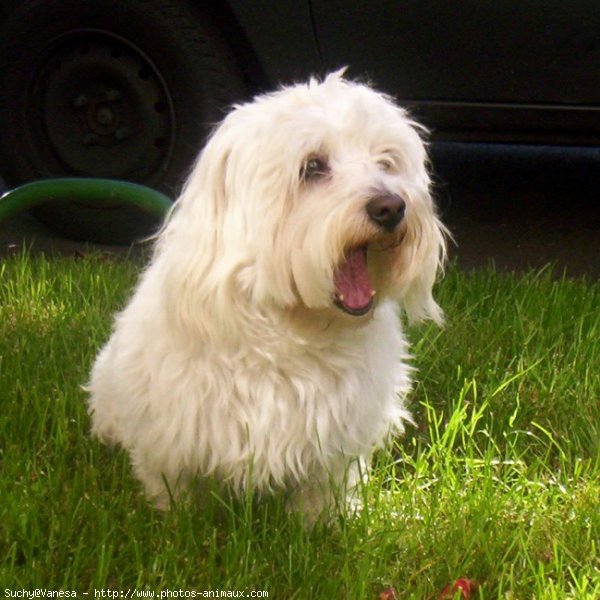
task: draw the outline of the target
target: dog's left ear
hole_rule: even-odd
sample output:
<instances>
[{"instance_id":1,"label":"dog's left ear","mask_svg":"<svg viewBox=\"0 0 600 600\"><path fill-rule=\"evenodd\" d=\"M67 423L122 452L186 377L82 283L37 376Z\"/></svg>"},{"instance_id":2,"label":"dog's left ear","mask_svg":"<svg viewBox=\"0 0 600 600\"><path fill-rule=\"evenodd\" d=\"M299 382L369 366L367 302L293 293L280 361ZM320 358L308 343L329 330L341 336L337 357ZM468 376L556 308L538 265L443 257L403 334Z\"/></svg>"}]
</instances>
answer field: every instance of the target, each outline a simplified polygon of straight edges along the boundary
<instances>
[{"instance_id":1,"label":"dog's left ear","mask_svg":"<svg viewBox=\"0 0 600 600\"><path fill-rule=\"evenodd\" d=\"M397 292L400 303L411 323L430 319L442 326L444 321L443 311L433 298L433 288L438 276L442 272L446 258L446 237L448 233L446 229L434 214L427 218L419 221L416 230L411 231L406 234L414 239L406 241L398 256L395 267L397 274Z\"/></svg>"}]
</instances>

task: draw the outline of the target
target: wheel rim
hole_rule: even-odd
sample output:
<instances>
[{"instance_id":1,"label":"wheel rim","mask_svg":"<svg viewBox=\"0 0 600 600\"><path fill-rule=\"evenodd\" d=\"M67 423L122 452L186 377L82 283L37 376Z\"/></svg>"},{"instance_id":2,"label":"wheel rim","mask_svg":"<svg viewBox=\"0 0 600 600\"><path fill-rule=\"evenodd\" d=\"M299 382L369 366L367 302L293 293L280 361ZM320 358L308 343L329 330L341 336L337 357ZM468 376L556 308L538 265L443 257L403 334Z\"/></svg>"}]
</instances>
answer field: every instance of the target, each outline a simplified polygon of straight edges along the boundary
<instances>
[{"instance_id":1,"label":"wheel rim","mask_svg":"<svg viewBox=\"0 0 600 600\"><path fill-rule=\"evenodd\" d=\"M141 50L128 41L111 33L94 30L72 31L53 41L46 51L44 60L34 78L27 97L27 114L39 116L29 128L32 133L31 142L36 154L40 173L55 175L79 175L129 180L153 185L166 170L170 162L175 136L175 112L171 95L159 70ZM48 174L49 163L53 172Z\"/></svg>"}]
</instances>

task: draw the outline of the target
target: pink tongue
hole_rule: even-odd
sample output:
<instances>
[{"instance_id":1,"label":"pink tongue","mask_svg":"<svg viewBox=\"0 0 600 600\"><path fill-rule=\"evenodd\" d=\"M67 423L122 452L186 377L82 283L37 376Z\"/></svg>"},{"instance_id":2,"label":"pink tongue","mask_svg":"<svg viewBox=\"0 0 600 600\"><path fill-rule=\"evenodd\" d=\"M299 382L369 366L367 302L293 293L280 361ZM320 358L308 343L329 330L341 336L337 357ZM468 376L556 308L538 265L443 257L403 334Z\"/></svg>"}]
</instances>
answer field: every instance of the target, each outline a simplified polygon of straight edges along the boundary
<instances>
[{"instance_id":1,"label":"pink tongue","mask_svg":"<svg viewBox=\"0 0 600 600\"><path fill-rule=\"evenodd\" d=\"M361 310L368 306L372 299L373 293L366 262L366 247L359 247L350 251L344 262L338 266L334 274L334 282L339 301L349 310Z\"/></svg>"}]
</instances>

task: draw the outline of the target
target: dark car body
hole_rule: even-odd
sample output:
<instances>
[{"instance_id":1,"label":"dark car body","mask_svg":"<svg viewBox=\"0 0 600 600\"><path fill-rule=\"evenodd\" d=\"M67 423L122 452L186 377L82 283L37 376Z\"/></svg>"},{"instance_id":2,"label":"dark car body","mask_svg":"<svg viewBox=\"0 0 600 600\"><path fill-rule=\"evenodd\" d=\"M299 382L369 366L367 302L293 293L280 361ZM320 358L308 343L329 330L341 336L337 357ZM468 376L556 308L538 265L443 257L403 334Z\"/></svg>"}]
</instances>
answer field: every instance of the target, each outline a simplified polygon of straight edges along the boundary
<instances>
[{"instance_id":1,"label":"dark car body","mask_svg":"<svg viewBox=\"0 0 600 600\"><path fill-rule=\"evenodd\" d=\"M313 0L309 2L255 2L229 0L231 16L244 33L246 42L268 85L349 65L351 74L368 77L379 87L413 108L432 129L435 138L452 140L594 145L600 141L600 15L597 3L583 0L568 2L557 0L516 2L507 0L497 2L429 0L375 0L368 2L341 0Z\"/></svg>"},{"instance_id":2,"label":"dark car body","mask_svg":"<svg viewBox=\"0 0 600 600\"><path fill-rule=\"evenodd\" d=\"M394 98L430 129L432 142L469 142L593 149L600 141L600 11L592 0L501 0L494 2L475 0L219 0L0 0L0 174L10 186L45 177L90 176L136 181L174 196L209 130L231 103L284 84L346 67L348 76L368 81ZM57 204L36 214L65 235L102 241L125 241L148 231L136 214L120 215L113 205L89 210L84 206Z\"/></svg>"},{"instance_id":3,"label":"dark car body","mask_svg":"<svg viewBox=\"0 0 600 600\"><path fill-rule=\"evenodd\" d=\"M218 1L182 0L211 14L225 42L230 45L249 84L249 93L349 65L351 76L367 78L405 104L414 107L439 139L595 145L600 141L600 11L597 3L590 0L537 0L485 2L478 0L370 0L222 0ZM4 21L18 1L1 0L0 17Z\"/></svg>"}]
</instances>

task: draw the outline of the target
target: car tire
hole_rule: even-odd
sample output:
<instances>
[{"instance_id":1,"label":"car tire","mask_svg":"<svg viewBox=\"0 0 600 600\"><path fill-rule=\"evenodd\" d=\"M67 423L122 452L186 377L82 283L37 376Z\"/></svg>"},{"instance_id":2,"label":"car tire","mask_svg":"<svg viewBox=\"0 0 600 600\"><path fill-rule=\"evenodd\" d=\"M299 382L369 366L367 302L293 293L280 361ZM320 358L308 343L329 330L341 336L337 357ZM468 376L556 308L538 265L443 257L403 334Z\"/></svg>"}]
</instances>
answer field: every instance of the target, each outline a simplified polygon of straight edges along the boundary
<instances>
[{"instance_id":1,"label":"car tire","mask_svg":"<svg viewBox=\"0 0 600 600\"><path fill-rule=\"evenodd\" d=\"M210 128L223 118L226 107L243 94L243 82L231 56L208 18L180 0L28 0L17 5L0 32L0 170L9 187L44 178L76 176L119 179L143 184L175 197ZM103 243L124 243L149 234L157 223L135 209L116 206L108 199L105 205L93 207L78 203L56 203L36 209L35 215L62 235Z\"/></svg>"}]
</instances>

